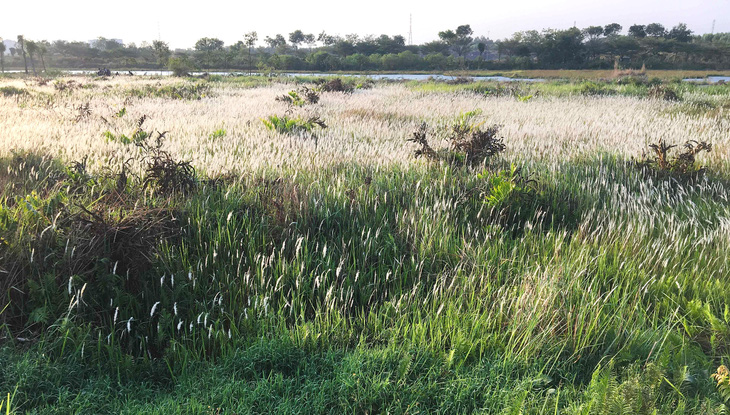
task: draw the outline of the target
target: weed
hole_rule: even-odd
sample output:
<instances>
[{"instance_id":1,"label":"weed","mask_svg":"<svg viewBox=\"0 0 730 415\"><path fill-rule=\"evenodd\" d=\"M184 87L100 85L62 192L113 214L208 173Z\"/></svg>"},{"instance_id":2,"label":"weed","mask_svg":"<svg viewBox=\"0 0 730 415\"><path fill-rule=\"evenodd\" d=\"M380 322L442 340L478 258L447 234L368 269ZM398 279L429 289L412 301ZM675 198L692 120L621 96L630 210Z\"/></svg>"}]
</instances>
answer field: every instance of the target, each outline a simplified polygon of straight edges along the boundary
<instances>
[{"instance_id":1,"label":"weed","mask_svg":"<svg viewBox=\"0 0 730 415\"><path fill-rule=\"evenodd\" d=\"M227 133L225 129L221 128L216 130L207 137L211 140L216 140L225 137Z\"/></svg>"}]
</instances>

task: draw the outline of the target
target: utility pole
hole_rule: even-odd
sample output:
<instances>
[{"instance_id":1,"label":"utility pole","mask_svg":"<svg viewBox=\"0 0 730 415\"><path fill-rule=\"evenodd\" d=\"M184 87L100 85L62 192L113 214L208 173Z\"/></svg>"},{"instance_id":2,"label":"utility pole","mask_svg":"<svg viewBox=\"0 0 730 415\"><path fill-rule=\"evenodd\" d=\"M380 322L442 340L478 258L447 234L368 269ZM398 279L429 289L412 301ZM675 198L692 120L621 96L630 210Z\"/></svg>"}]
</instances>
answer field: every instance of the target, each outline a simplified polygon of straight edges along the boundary
<instances>
[{"instance_id":1,"label":"utility pole","mask_svg":"<svg viewBox=\"0 0 730 415\"><path fill-rule=\"evenodd\" d=\"M713 19L712 26L711 34L715 35L714 34L716 20Z\"/></svg>"},{"instance_id":2,"label":"utility pole","mask_svg":"<svg viewBox=\"0 0 730 415\"><path fill-rule=\"evenodd\" d=\"M408 41L409 45L411 45L413 44L412 35L412 14L409 14L409 34Z\"/></svg>"}]
</instances>

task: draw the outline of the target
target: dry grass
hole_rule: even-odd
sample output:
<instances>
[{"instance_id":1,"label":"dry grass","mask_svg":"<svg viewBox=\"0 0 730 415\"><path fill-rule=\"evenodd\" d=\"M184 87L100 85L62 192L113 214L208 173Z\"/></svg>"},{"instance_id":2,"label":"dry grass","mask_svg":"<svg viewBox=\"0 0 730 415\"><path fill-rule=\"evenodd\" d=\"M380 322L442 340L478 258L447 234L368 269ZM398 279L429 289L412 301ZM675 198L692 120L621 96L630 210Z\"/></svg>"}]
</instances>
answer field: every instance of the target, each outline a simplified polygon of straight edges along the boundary
<instances>
[{"instance_id":1,"label":"dry grass","mask_svg":"<svg viewBox=\"0 0 730 415\"><path fill-rule=\"evenodd\" d=\"M19 104L14 98L0 98L0 152L5 154L12 149L43 150L72 161L89 156L89 169L96 170L109 165L120 165L138 151L135 146L105 141L101 134L110 128L104 120L110 120L124 107L127 115L116 121L121 131L133 131L135 119L148 114L147 128L168 132L165 148L177 159L189 160L196 169L212 175L241 172L262 167L307 169L354 161L367 165L404 165L412 162L412 149L401 144L422 121L436 127L465 111L481 108L486 122L504 125L501 132L507 139L508 155L558 162L604 152L627 157L638 154L659 136L670 142L706 141L717 150L707 165L730 159L727 131L722 128L724 116L700 117L668 112L672 103L625 97L541 97L524 104L508 97L483 98L472 94L424 94L400 85L389 85L350 94L324 93L319 103L308 108L304 116L315 115L327 120L329 127L314 142L268 132L259 119L286 110L286 105L273 99L289 90L288 85L279 84L253 89L240 89L225 84L213 87L214 97L193 101L152 98L129 98L128 90L145 85L171 85L180 80L125 79L92 82L88 88L59 93L50 85L27 88L33 97ZM206 140L221 125L226 125L227 135L224 140ZM390 117L356 117L356 123L352 115L371 112L374 108ZM88 103L91 115L77 119L78 107ZM2 80L0 86L25 86L21 80ZM441 147L446 144L446 136L431 145Z\"/></svg>"}]
</instances>

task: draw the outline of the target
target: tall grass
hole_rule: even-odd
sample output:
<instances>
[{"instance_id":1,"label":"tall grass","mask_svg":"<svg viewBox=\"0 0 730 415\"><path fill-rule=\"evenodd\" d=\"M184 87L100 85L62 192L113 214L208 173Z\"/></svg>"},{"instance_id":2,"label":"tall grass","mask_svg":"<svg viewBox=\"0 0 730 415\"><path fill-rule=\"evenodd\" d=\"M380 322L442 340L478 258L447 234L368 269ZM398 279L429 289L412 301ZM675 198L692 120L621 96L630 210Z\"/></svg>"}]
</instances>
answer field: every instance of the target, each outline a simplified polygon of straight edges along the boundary
<instances>
[{"instance_id":1,"label":"tall grass","mask_svg":"<svg viewBox=\"0 0 730 415\"><path fill-rule=\"evenodd\" d=\"M0 108L20 121L40 112L76 133L64 142L48 141L47 151L67 161L74 155L89 155L87 170L69 169L57 160L18 153L0 163L0 272L18 276L5 290L19 290L2 316L6 324L0 365L8 368L0 378L0 392L15 391L12 405L20 410L169 413L184 412L271 412L618 413L714 413L724 405L709 374L728 359L730 210L725 113L695 116L665 112L681 103L618 96L576 97L542 96L522 103L510 97L484 98L473 94L420 92L401 85L382 86L350 95L323 93L320 104L328 125L315 149L300 137L270 136L255 116L283 110L272 98L287 88L277 85L253 89L219 88L207 104L208 118L164 119L169 110L190 114L203 111L202 101L144 100L125 103L130 116L116 119L119 130L132 130L136 115L147 114L157 130L170 130L166 150L189 159L204 174L195 192L156 194L144 190L137 149L103 140L99 133L110 126L93 117L107 110L93 103L118 101L127 85L106 96L77 91L99 111L87 121L73 121L42 107L22 107L7 98ZM485 121L504 124L505 157L473 168L422 162L412 158L413 147L405 143L415 118L429 122L442 140L459 113L481 108ZM660 134L676 144L690 138L714 143L713 152L701 157L708 174L691 180L655 176L629 162ZM536 181L529 197L493 199L510 162ZM124 261L124 247L140 247L123 238L131 223L140 233L145 255ZM233 161L236 146L247 146L264 158ZM94 233L103 223L119 235L100 245L89 243L110 233ZM216 140L206 138L225 120L227 135ZM34 127L50 132L58 127L41 119ZM130 171L125 187L118 187L120 172ZM239 104L236 118L224 102Z\"/></svg>"}]
</instances>

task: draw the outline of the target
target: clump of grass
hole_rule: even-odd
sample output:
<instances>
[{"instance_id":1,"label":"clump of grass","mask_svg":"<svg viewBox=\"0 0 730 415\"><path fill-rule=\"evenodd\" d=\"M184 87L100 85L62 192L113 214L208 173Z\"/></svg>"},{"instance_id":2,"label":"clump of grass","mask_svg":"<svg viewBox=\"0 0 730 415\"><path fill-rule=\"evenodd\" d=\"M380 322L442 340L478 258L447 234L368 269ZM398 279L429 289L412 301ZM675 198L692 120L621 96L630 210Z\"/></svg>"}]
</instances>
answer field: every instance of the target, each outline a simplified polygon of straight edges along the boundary
<instances>
[{"instance_id":1,"label":"clump of grass","mask_svg":"<svg viewBox=\"0 0 730 415\"><path fill-rule=\"evenodd\" d=\"M216 140L224 137L227 135L227 131L225 129L221 128L220 128L209 134L208 138L211 140Z\"/></svg>"},{"instance_id":2,"label":"clump of grass","mask_svg":"<svg viewBox=\"0 0 730 415\"><path fill-rule=\"evenodd\" d=\"M198 100L210 96L210 85L206 82L198 82L194 83L187 83L175 85L155 86L147 85L141 88L133 88L129 90L129 96L136 98L160 98L186 100Z\"/></svg>"},{"instance_id":3,"label":"clump of grass","mask_svg":"<svg viewBox=\"0 0 730 415\"><path fill-rule=\"evenodd\" d=\"M1 95L5 97L15 97L28 95L28 94L27 90L13 86L7 86L3 87L0 87L0 95Z\"/></svg>"},{"instance_id":4,"label":"clump of grass","mask_svg":"<svg viewBox=\"0 0 730 415\"><path fill-rule=\"evenodd\" d=\"M665 140L659 140L659 143L649 144L650 151L643 154L642 159L638 162L638 166L642 168L647 168L656 173L685 177L696 176L704 173L705 168L696 163L696 156L703 151L708 152L712 151L712 145L704 141L700 142L693 140L687 141L683 147L684 150L674 155L670 155L670 150L679 146L667 144Z\"/></svg>"}]
</instances>

